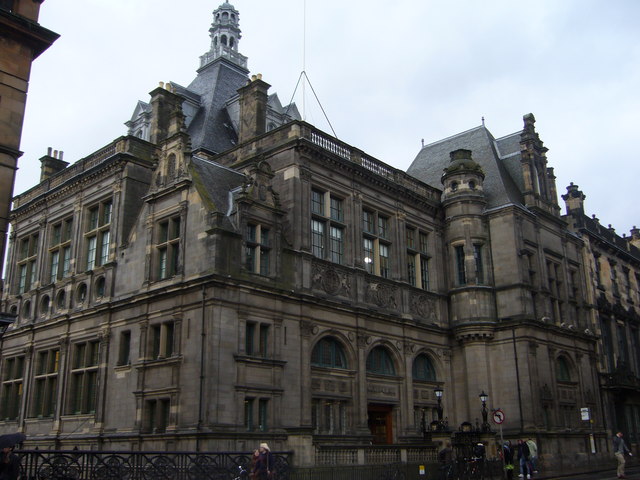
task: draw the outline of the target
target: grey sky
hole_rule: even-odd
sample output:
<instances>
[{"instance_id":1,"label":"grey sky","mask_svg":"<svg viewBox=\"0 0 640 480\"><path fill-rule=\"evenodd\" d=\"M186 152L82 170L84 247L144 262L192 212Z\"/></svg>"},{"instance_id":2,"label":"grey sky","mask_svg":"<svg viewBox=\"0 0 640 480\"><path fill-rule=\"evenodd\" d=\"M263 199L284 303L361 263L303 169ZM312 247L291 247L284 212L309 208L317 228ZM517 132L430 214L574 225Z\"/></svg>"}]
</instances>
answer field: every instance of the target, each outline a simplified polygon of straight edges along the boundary
<instances>
[{"instance_id":1,"label":"grey sky","mask_svg":"<svg viewBox=\"0 0 640 480\"><path fill-rule=\"evenodd\" d=\"M542 0L537 2L449 0L348 0L306 0L306 43L303 0L235 0L243 35L238 50L249 58L250 73L260 73L285 104L291 97L303 67L303 49L307 74L339 138L388 164L406 171L422 145L480 125L482 116L496 138L522 129L522 115L532 111L556 175L559 194L573 181L587 194L586 211L623 234L640 221L636 204L640 157L635 147L640 135L640 27L640 1ZM14 193L19 193L38 183L40 158L49 146L65 152L64 160L75 162L127 132L123 123L130 118L137 100L149 101L148 93L162 81L173 81L186 86L195 77L200 55L209 50L211 13L223 0L188 0L179 4L165 0L47 0L41 7L40 23L62 37L34 63L21 146L23 152ZM304 104L307 121L331 133L307 86ZM300 89L295 99L301 111L303 102Z\"/></svg>"}]
</instances>

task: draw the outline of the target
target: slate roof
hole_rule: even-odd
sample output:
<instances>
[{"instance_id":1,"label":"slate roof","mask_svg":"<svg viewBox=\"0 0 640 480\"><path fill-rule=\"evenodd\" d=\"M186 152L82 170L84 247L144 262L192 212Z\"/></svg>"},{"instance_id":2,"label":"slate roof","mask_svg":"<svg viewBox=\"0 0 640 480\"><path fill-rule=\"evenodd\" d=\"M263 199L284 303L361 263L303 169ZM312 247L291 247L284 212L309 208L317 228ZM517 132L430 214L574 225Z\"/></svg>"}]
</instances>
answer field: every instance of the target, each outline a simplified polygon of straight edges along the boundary
<instances>
[{"instance_id":1,"label":"slate roof","mask_svg":"<svg viewBox=\"0 0 640 480\"><path fill-rule=\"evenodd\" d=\"M484 185L485 197L487 201L487 209L508 204L523 204L522 189L522 175L520 171L520 132L503 137L496 140L485 126L480 126L475 128L424 146L417 155L410 167L407 169L407 173L428 184L437 188L442 189L441 178L444 170L450 163L450 152L459 149L467 149L472 151L472 159L480 165L485 175Z\"/></svg>"},{"instance_id":2,"label":"slate roof","mask_svg":"<svg viewBox=\"0 0 640 480\"><path fill-rule=\"evenodd\" d=\"M225 105L230 98L237 94L237 90L246 84L248 80L248 74L247 70L224 59L220 58L199 70L197 76L186 89L192 94L197 94L200 98L200 107L187 128L187 132L191 137L193 150L204 149L214 153L219 153L234 147L237 141L237 136L226 110Z\"/></svg>"},{"instance_id":3,"label":"slate roof","mask_svg":"<svg viewBox=\"0 0 640 480\"><path fill-rule=\"evenodd\" d=\"M210 211L224 214L226 218L231 204L230 195L231 191L241 186L247 182L245 175L214 162L197 156L193 156L190 165L191 172L196 188Z\"/></svg>"}]
</instances>

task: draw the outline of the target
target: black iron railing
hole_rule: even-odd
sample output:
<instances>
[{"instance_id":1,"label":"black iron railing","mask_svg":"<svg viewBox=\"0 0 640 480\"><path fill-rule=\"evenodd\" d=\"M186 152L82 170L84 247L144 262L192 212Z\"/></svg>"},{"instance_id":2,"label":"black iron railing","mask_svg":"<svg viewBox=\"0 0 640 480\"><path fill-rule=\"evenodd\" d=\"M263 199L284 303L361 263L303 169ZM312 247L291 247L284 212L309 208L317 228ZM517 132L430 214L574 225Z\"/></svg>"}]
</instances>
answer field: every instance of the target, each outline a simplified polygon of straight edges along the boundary
<instances>
[{"instance_id":1,"label":"black iron railing","mask_svg":"<svg viewBox=\"0 0 640 480\"><path fill-rule=\"evenodd\" d=\"M185 452L85 451L63 451L24 450L16 452L21 460L21 480L223 480L246 479L250 464L250 454L233 452L215 453ZM290 466L288 453L274 453L274 480L289 480Z\"/></svg>"}]
</instances>

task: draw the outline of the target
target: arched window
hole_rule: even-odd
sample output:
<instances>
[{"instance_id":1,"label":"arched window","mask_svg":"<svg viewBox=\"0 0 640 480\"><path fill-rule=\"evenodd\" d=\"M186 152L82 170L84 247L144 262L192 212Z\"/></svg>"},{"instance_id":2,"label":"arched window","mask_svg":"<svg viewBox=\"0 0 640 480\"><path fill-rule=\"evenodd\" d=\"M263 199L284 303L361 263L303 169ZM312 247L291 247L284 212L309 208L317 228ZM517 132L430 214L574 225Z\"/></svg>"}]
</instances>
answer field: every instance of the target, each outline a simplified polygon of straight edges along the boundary
<instances>
[{"instance_id":1,"label":"arched window","mask_svg":"<svg viewBox=\"0 0 640 480\"><path fill-rule=\"evenodd\" d=\"M234 37L230 37L229 44L229 46L233 48L235 43L235 41Z\"/></svg>"},{"instance_id":2,"label":"arched window","mask_svg":"<svg viewBox=\"0 0 640 480\"><path fill-rule=\"evenodd\" d=\"M226 35L222 35L221 38L221 44L225 46L227 45L227 39Z\"/></svg>"},{"instance_id":3,"label":"arched window","mask_svg":"<svg viewBox=\"0 0 640 480\"><path fill-rule=\"evenodd\" d=\"M421 354L416 357L413 363L413 377L415 380L430 381L434 382L437 380L436 376L436 372L432 362L429 357L425 354Z\"/></svg>"},{"instance_id":4,"label":"arched window","mask_svg":"<svg viewBox=\"0 0 640 480\"><path fill-rule=\"evenodd\" d=\"M385 347L379 346L371 350L368 356L366 364L367 372L372 373L386 375L395 375L395 368L389 351Z\"/></svg>"},{"instance_id":5,"label":"arched window","mask_svg":"<svg viewBox=\"0 0 640 480\"><path fill-rule=\"evenodd\" d=\"M314 347L311 358L311 364L317 366L335 368L347 368L346 356L341 343L334 337L329 336L321 339Z\"/></svg>"},{"instance_id":6,"label":"arched window","mask_svg":"<svg viewBox=\"0 0 640 480\"><path fill-rule=\"evenodd\" d=\"M563 382L570 382L571 380L570 368L568 362L566 358L561 356L557 358L556 365L556 372L557 380Z\"/></svg>"}]
</instances>

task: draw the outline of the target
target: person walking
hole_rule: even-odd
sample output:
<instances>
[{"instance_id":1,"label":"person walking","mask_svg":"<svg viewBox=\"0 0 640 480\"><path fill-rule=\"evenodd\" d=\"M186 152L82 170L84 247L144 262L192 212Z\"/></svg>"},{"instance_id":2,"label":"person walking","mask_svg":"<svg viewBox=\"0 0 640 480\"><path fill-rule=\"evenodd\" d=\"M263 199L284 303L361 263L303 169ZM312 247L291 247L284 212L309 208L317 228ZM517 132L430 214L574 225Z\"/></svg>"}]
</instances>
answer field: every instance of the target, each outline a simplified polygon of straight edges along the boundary
<instances>
[{"instance_id":1,"label":"person walking","mask_svg":"<svg viewBox=\"0 0 640 480\"><path fill-rule=\"evenodd\" d=\"M632 457L632 454L624 441L622 432L617 432L613 439L613 446L614 454L616 458L618 463L617 468L617 476L620 480L626 478L625 473L625 453Z\"/></svg>"},{"instance_id":2,"label":"person walking","mask_svg":"<svg viewBox=\"0 0 640 480\"><path fill-rule=\"evenodd\" d=\"M18 457L13 451L13 447L4 447L0 456L0 480L17 480L19 476L20 468L20 462Z\"/></svg>"},{"instance_id":3,"label":"person walking","mask_svg":"<svg viewBox=\"0 0 640 480\"><path fill-rule=\"evenodd\" d=\"M440 463L440 478L443 480L448 480L453 478L453 452L451 442L447 441L445 445L438 454L438 459Z\"/></svg>"},{"instance_id":4,"label":"person walking","mask_svg":"<svg viewBox=\"0 0 640 480\"><path fill-rule=\"evenodd\" d=\"M528 465L530 454L529 448L526 442L519 438L517 446L518 457L520 470L519 477L524 478L531 479L531 473L529 469L528 470Z\"/></svg>"},{"instance_id":5,"label":"person walking","mask_svg":"<svg viewBox=\"0 0 640 480\"><path fill-rule=\"evenodd\" d=\"M530 459L529 466L532 474L538 473L537 467L538 453L537 445L535 441L530 437L526 442L530 452Z\"/></svg>"},{"instance_id":6,"label":"person walking","mask_svg":"<svg viewBox=\"0 0 640 480\"><path fill-rule=\"evenodd\" d=\"M259 454L256 460L253 472L254 478L257 480L270 480L274 471L274 461L273 456L267 443L261 443L259 447Z\"/></svg>"},{"instance_id":7,"label":"person walking","mask_svg":"<svg viewBox=\"0 0 640 480\"><path fill-rule=\"evenodd\" d=\"M513 480L513 475L514 467L513 460L514 454L510 440L506 440L504 444L502 449L504 466L507 480Z\"/></svg>"}]
</instances>

